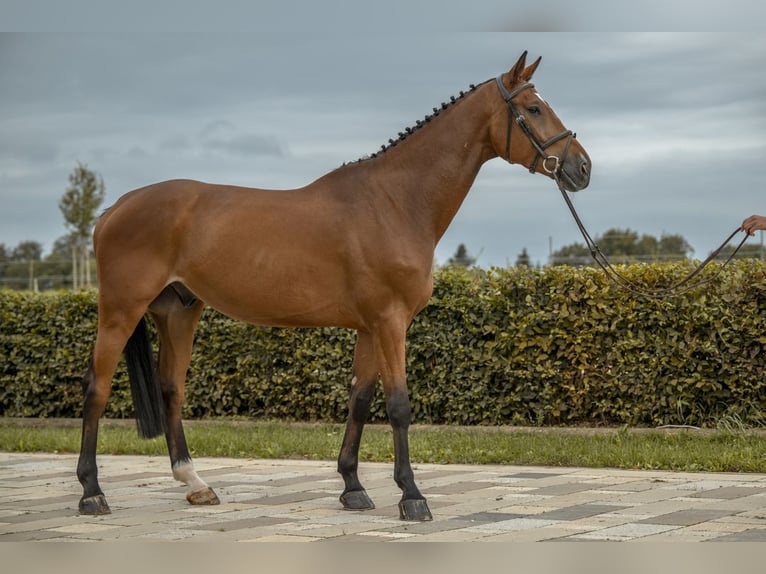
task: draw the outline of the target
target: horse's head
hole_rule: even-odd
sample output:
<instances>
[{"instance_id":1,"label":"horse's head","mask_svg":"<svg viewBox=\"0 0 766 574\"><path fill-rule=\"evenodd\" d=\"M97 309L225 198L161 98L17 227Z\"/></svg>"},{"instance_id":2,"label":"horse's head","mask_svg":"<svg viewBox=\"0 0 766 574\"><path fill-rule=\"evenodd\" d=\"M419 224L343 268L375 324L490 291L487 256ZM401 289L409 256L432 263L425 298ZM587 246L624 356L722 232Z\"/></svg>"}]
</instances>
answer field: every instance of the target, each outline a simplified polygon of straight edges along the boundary
<instances>
[{"instance_id":1,"label":"horse's head","mask_svg":"<svg viewBox=\"0 0 766 574\"><path fill-rule=\"evenodd\" d=\"M540 62L541 57L527 67L525 51L508 73L503 74L496 79L499 101L502 106L502 113L494 114L490 132L493 145L497 154L510 162L523 164L533 173L543 173L553 178L568 191L580 191L589 185L591 166L590 158L573 133L565 127L555 113L530 82L532 77Z\"/></svg>"}]
</instances>

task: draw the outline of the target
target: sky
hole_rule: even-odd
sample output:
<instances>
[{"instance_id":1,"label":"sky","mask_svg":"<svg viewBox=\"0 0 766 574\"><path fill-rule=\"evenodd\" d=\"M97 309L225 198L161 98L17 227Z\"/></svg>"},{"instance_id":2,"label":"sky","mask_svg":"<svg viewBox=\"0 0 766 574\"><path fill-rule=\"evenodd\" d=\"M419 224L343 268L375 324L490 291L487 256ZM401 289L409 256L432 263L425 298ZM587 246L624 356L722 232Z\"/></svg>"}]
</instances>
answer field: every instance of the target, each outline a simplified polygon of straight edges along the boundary
<instances>
[{"instance_id":1,"label":"sky","mask_svg":"<svg viewBox=\"0 0 766 574\"><path fill-rule=\"evenodd\" d=\"M593 237L615 227L653 235L680 234L694 247L694 257L703 258L752 213L766 213L763 183L766 172L766 33L747 31L737 33L539 32L441 30L337 33L319 26L304 32L220 32L0 33L0 242L11 248L24 239L40 241L47 253L56 239L66 233L58 202L78 161L102 175L106 188L105 208L130 189L172 178L281 189L303 186L341 165L371 153L453 95L509 69L524 50L543 59L533 79L537 89L589 153L593 163L591 185L572 198ZM445 263L462 242L483 267L512 265L524 248L534 263L547 264L550 251L583 240L553 181L497 158L484 165L469 195L436 250L437 263ZM509 25L485 23L484 30L506 30Z\"/></svg>"}]
</instances>

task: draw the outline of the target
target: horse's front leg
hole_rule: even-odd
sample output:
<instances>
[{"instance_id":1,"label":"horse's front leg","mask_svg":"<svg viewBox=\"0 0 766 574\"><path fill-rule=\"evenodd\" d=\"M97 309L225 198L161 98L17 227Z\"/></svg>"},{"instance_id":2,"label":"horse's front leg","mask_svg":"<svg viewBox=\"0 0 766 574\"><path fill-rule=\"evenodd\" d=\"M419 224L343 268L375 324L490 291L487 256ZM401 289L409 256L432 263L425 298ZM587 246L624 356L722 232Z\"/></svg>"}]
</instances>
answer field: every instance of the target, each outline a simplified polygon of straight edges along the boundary
<instances>
[{"instance_id":1,"label":"horse's front leg","mask_svg":"<svg viewBox=\"0 0 766 574\"><path fill-rule=\"evenodd\" d=\"M338 471L342 476L346 486L339 499L346 510L367 510L375 508L373 501L369 498L358 477L358 454L364 425L368 419L378 376L378 370L375 364L371 338L368 333L358 332L354 358L352 386L350 393L348 420L338 460Z\"/></svg>"},{"instance_id":2,"label":"horse's front leg","mask_svg":"<svg viewBox=\"0 0 766 574\"><path fill-rule=\"evenodd\" d=\"M423 521L431 521L432 517L425 498L416 486L409 456L408 431L411 419L411 409L406 382L405 337L407 324L392 322L381 329L374 340L374 346L381 369L388 416L393 432L395 460L394 479L403 492L402 498L399 503L400 518L404 520Z\"/></svg>"}]
</instances>

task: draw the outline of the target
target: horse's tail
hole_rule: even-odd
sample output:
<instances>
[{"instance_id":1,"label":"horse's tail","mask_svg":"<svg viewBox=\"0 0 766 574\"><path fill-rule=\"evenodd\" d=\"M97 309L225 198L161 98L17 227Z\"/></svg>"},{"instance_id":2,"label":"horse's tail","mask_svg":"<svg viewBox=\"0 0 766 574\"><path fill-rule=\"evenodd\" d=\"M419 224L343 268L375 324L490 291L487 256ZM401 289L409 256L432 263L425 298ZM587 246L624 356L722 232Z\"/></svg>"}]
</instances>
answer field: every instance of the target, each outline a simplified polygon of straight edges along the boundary
<instances>
[{"instance_id":1,"label":"horse's tail","mask_svg":"<svg viewBox=\"0 0 766 574\"><path fill-rule=\"evenodd\" d=\"M165 421L164 406L160 388L159 379L153 356L145 319L143 316L128 341L124 351L130 382L138 431L141 436L147 438L153 438L162 434L165 429Z\"/></svg>"}]
</instances>

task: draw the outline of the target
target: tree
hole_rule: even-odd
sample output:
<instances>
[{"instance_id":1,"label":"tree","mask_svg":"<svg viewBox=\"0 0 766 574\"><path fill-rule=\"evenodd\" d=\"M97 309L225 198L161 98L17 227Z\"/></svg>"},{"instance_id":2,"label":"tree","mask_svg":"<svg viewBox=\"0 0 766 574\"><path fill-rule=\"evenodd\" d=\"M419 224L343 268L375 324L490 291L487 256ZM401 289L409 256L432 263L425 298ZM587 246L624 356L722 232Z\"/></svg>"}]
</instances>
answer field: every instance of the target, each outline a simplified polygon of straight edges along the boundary
<instances>
[{"instance_id":1,"label":"tree","mask_svg":"<svg viewBox=\"0 0 766 574\"><path fill-rule=\"evenodd\" d=\"M10 256L10 260L16 262L40 261L42 257L43 249L42 245L38 242L29 240L20 242L12 251Z\"/></svg>"},{"instance_id":2,"label":"tree","mask_svg":"<svg viewBox=\"0 0 766 574\"><path fill-rule=\"evenodd\" d=\"M583 244L579 243L575 243L563 247L552 254L550 263L553 265L589 265L592 261L589 249Z\"/></svg>"},{"instance_id":3,"label":"tree","mask_svg":"<svg viewBox=\"0 0 766 574\"><path fill-rule=\"evenodd\" d=\"M38 241L21 241L14 249L9 249L4 246L0 250L0 275L3 285L18 289L33 289L35 285L34 281L35 275L42 257L43 247Z\"/></svg>"},{"instance_id":4,"label":"tree","mask_svg":"<svg viewBox=\"0 0 766 574\"><path fill-rule=\"evenodd\" d=\"M640 236L636 231L612 228L608 230L601 236L597 236L593 239L603 254L613 263L654 262L663 261L677 261L685 259L694 251L689 243L680 235L663 235L658 239L653 236L645 234ZM551 264L586 265L593 264L589 249L583 243L574 243L558 250L552 254Z\"/></svg>"},{"instance_id":5,"label":"tree","mask_svg":"<svg viewBox=\"0 0 766 574\"><path fill-rule=\"evenodd\" d=\"M476 258L471 256L468 252L466 246L462 243L458 245L456 252L448 261L447 265L454 265L466 267L466 268L472 266L476 262Z\"/></svg>"},{"instance_id":6,"label":"tree","mask_svg":"<svg viewBox=\"0 0 766 574\"><path fill-rule=\"evenodd\" d=\"M65 289L73 284L72 271L72 256L73 250L76 246L76 241L73 234L71 233L58 238L54 243L50 253L44 259L44 264L45 274L40 277L40 289Z\"/></svg>"},{"instance_id":7,"label":"tree","mask_svg":"<svg viewBox=\"0 0 766 574\"><path fill-rule=\"evenodd\" d=\"M518 267L522 266L531 267L531 262L530 257L527 251L526 247L524 247L521 253L517 257L515 264Z\"/></svg>"},{"instance_id":8,"label":"tree","mask_svg":"<svg viewBox=\"0 0 766 574\"><path fill-rule=\"evenodd\" d=\"M101 176L91 171L79 161L76 167L69 177L70 184L59 202L59 207L65 219L65 226L71 232L72 242L72 274L73 288L80 286L90 286L90 237L97 218L97 212L105 197L105 187Z\"/></svg>"},{"instance_id":9,"label":"tree","mask_svg":"<svg viewBox=\"0 0 766 574\"><path fill-rule=\"evenodd\" d=\"M734 257L736 259L740 259L751 258L755 259L766 260L766 250L762 244L748 244L746 243L739 249ZM716 258L717 261L725 261L730 257L735 248L735 245L727 245L719 253Z\"/></svg>"}]
</instances>

